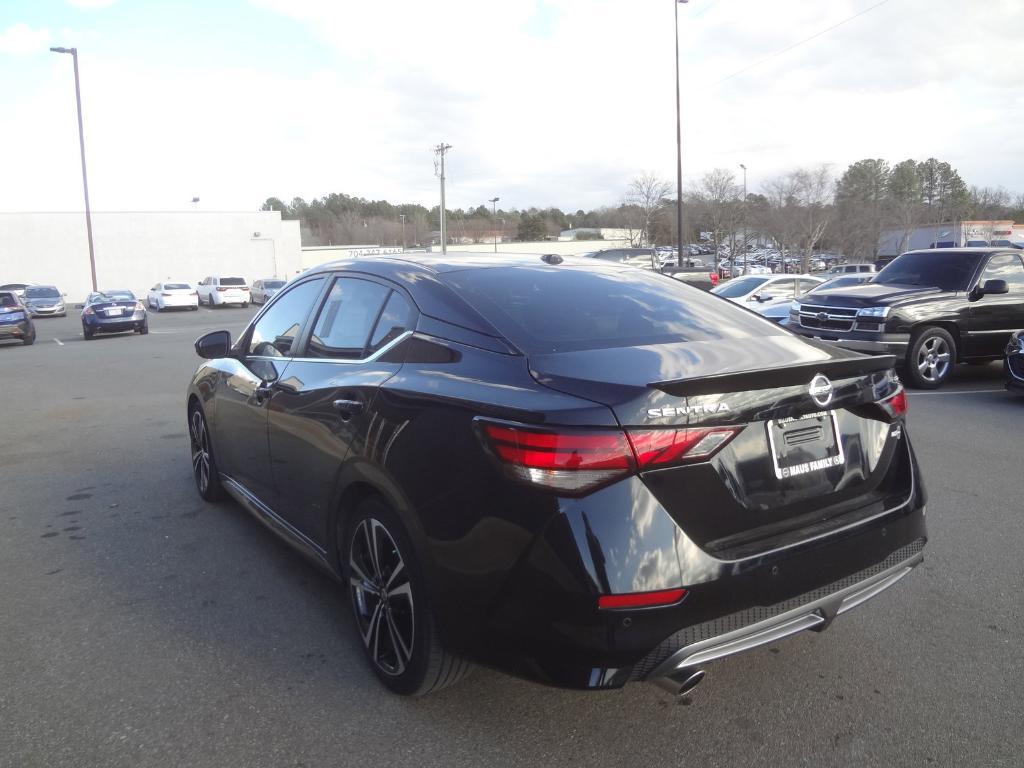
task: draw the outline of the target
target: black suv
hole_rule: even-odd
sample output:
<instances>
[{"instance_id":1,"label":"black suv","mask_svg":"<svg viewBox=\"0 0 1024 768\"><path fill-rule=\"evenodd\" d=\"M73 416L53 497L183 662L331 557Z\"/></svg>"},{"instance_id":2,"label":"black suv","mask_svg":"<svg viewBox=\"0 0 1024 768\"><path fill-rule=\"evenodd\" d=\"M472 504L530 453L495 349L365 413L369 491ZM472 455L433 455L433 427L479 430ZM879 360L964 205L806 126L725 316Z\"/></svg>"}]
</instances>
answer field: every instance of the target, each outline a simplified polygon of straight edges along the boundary
<instances>
[{"instance_id":1,"label":"black suv","mask_svg":"<svg viewBox=\"0 0 1024 768\"><path fill-rule=\"evenodd\" d=\"M923 559L925 495L904 419L906 398L888 356L870 357L799 338L743 308L647 270L581 259L481 254L367 257L311 269L281 289L233 344L225 330L199 338L196 350L203 358L186 396L195 483L207 501L227 494L343 583L367 658L384 685L403 694L420 694L455 682L474 660L547 683L586 689L617 688L630 681L654 681L679 694L699 680L705 663L808 629L817 630L897 582Z\"/></svg>"},{"instance_id":2,"label":"black suv","mask_svg":"<svg viewBox=\"0 0 1024 768\"><path fill-rule=\"evenodd\" d=\"M866 285L816 292L811 299L794 303L788 328L804 336L828 341L846 348L865 352L894 354L908 381L921 388L938 388L948 379L956 362L982 363L1002 358L1012 332L1024 326L1024 262L1018 250L994 248L954 248L908 252L896 258Z\"/></svg>"}]
</instances>

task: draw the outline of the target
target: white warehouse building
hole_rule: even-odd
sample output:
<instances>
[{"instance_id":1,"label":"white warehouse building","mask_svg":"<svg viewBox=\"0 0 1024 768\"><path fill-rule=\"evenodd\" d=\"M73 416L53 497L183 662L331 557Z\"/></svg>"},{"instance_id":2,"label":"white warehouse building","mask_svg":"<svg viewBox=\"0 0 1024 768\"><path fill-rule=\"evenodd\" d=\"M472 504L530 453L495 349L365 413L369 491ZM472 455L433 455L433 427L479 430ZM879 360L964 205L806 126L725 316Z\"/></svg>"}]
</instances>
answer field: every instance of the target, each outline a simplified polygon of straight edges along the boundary
<instances>
[{"instance_id":1,"label":"white warehouse building","mask_svg":"<svg viewBox=\"0 0 1024 768\"><path fill-rule=\"evenodd\" d=\"M92 216L97 282L99 289L128 288L142 297L155 282L169 279L195 283L209 275L230 275L252 280L271 277L290 278L303 269L299 221L282 220L278 211L227 212L184 211L176 212L93 212ZM0 284L17 282L55 285L73 301L81 301L92 288L84 212L59 212L0 213Z\"/></svg>"}]
</instances>

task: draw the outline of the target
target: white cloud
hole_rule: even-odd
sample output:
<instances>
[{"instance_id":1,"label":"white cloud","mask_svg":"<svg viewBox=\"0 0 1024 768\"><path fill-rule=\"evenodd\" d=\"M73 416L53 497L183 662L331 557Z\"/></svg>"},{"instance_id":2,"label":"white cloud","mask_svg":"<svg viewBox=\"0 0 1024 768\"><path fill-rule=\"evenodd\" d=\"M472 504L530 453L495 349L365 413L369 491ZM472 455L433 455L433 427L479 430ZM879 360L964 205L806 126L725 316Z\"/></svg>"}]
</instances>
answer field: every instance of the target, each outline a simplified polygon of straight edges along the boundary
<instances>
[{"instance_id":1,"label":"white cloud","mask_svg":"<svg viewBox=\"0 0 1024 768\"><path fill-rule=\"evenodd\" d=\"M50 41L50 33L48 29L33 29L26 24L20 22L12 25L0 32L0 54L8 54L18 56L30 55L44 49Z\"/></svg>"},{"instance_id":2,"label":"white cloud","mask_svg":"<svg viewBox=\"0 0 1024 768\"><path fill-rule=\"evenodd\" d=\"M449 205L473 207L498 194L503 206L554 205L573 210L618 202L631 176L648 169L674 180L675 134L672 16L667 4L621 0L522 0L506 3L453 0L384 3L325 0L254 0L254 13L278 13L292 38L304 32L334 52L306 68L301 44L289 69L263 69L257 58L248 67L187 75L157 60L114 60L105 51L93 50L82 79L91 193L96 208L181 208L197 193L207 208L254 208L268 196L313 198L333 191L434 205L438 195L431 146L449 141ZM969 183L1022 189L1019 158L1024 157L1024 135L1019 130L1024 94L1012 49L1024 35L1018 0L987 0L967 9L959 0L895 0L783 55L770 55L871 5L873 0L693 1L681 9L685 181L713 168L748 164L750 188L795 166L832 162L838 172L861 157L943 159L955 164ZM0 115L6 145L21 148L4 161L5 174L19 183L0 187L0 208L77 207L77 145L66 68L55 63L51 81ZM724 77L768 56L764 63L719 84Z\"/></svg>"}]
</instances>

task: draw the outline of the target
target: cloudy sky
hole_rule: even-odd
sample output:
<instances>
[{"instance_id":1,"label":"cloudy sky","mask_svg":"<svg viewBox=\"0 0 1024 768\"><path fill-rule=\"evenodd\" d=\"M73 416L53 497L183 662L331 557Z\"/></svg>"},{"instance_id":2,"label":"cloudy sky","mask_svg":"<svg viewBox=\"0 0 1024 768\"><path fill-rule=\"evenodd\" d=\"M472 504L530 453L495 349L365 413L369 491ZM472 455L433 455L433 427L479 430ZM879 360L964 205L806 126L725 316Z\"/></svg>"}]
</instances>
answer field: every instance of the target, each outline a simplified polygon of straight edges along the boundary
<instances>
[{"instance_id":1,"label":"cloudy sky","mask_svg":"<svg viewBox=\"0 0 1024 768\"><path fill-rule=\"evenodd\" d=\"M82 204L71 58L47 52L50 45L79 47L92 204L98 210L171 210L187 208L197 194L204 209L253 210L268 196L313 198L334 191L374 198L437 204L432 145L449 142L449 206L472 207L497 194L505 208L554 205L570 210L617 203L631 177L646 170L675 178L672 0L357 0L5 0L0 27L0 210L78 210ZM1024 30L1021 0L827 0L693 0L680 7L684 184L715 167L748 166L751 190L769 177L797 166L830 162L838 172L860 157L947 159L971 183L1024 191L1024 68L1018 53ZM785 49L847 19L851 20L790 50Z\"/></svg>"}]
</instances>

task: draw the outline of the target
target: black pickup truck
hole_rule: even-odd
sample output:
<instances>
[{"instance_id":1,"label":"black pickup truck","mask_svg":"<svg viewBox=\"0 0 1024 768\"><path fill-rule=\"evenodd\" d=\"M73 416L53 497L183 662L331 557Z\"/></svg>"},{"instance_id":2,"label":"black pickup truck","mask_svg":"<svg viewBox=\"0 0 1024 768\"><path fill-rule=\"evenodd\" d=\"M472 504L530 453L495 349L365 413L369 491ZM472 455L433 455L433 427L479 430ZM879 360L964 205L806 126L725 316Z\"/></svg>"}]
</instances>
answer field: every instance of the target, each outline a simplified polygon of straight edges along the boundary
<instances>
[{"instance_id":1,"label":"black pickup truck","mask_svg":"<svg viewBox=\"0 0 1024 768\"><path fill-rule=\"evenodd\" d=\"M1018 249L990 248L933 249L908 252L896 258L865 285L814 292L813 296L794 302L788 327L799 335L824 340L846 348L871 353L896 354L905 378L918 388L938 388L948 379L956 362L981 363L1002 358L1012 333L1024 327L1024 262Z\"/></svg>"},{"instance_id":2,"label":"black pickup truck","mask_svg":"<svg viewBox=\"0 0 1024 768\"><path fill-rule=\"evenodd\" d=\"M626 264L659 272L703 290L709 291L718 284L719 278L717 273L713 268L704 266L689 266L692 262L684 257L682 265L678 265L674 256L667 263L663 262L655 248L617 248L594 252L585 255L599 260Z\"/></svg>"}]
</instances>

